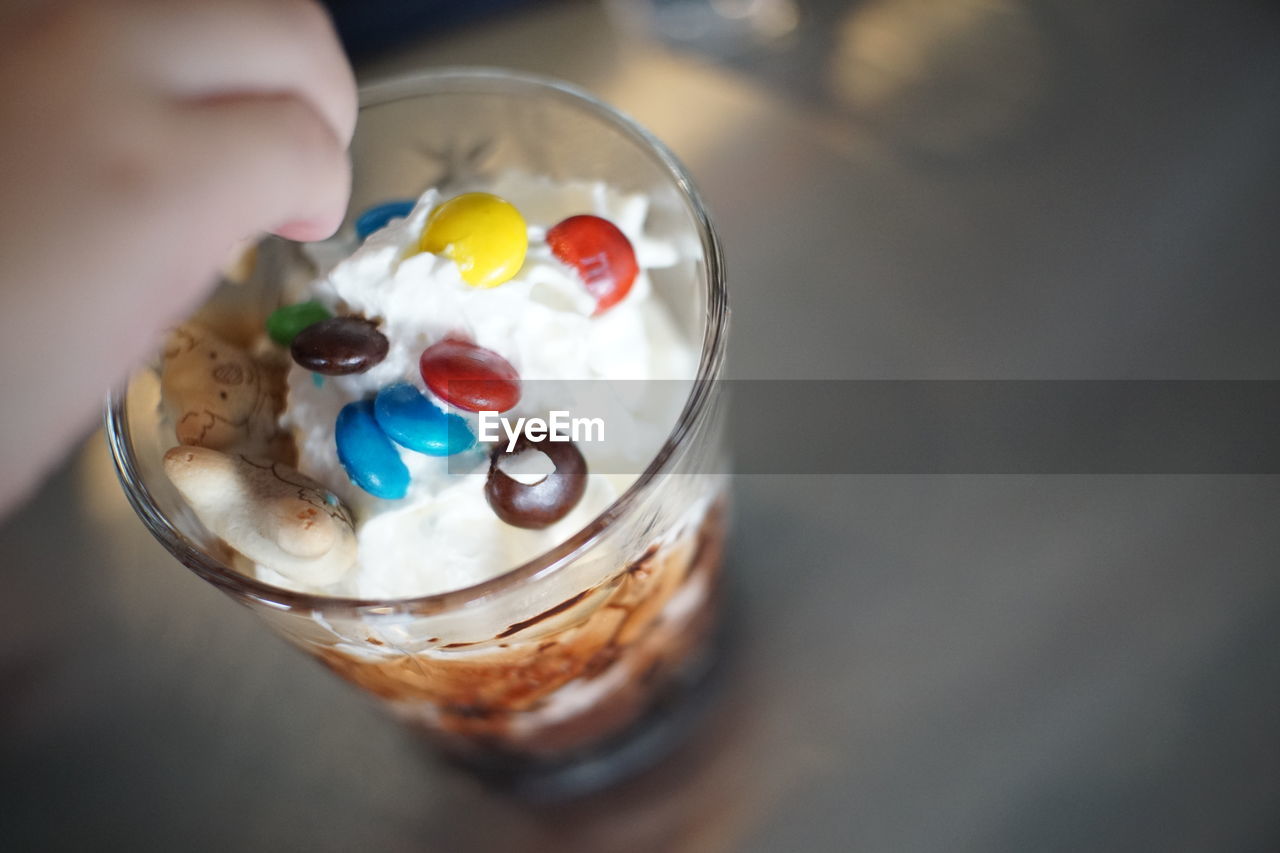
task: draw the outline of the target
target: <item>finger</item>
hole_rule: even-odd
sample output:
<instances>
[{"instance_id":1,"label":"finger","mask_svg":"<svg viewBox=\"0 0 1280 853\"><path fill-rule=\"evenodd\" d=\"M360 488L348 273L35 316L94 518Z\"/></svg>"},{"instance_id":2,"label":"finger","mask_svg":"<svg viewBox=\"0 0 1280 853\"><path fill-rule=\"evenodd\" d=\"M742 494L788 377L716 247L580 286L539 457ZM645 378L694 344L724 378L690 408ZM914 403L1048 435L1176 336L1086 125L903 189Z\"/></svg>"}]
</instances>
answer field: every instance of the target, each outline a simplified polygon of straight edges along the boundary
<instances>
[{"instance_id":1,"label":"finger","mask_svg":"<svg viewBox=\"0 0 1280 853\"><path fill-rule=\"evenodd\" d=\"M134 31L133 43L147 75L163 90L179 97L195 99L242 94L293 94L310 103L327 122L343 145L350 142L357 110L354 77L326 12L313 0L146 0L144 20Z\"/></svg>"},{"instance_id":2,"label":"finger","mask_svg":"<svg viewBox=\"0 0 1280 853\"><path fill-rule=\"evenodd\" d=\"M194 214L206 220L200 226L224 248L236 240L255 233L274 231L294 239L313 240L329 236L342 222L350 187L350 166L344 143L335 136L326 121L307 103L295 97L249 97L202 102L181 108L163 169L175 177L173 191L183 194Z\"/></svg>"}]
</instances>

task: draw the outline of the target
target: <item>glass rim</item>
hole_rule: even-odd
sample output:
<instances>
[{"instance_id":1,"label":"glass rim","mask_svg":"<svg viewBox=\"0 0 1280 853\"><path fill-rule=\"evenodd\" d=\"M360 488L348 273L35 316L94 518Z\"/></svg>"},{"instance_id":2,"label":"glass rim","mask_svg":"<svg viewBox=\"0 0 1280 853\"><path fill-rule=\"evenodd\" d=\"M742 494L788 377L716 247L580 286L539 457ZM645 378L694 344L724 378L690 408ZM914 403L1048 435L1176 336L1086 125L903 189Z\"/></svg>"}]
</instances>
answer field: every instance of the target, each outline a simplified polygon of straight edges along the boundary
<instances>
[{"instance_id":1,"label":"glass rim","mask_svg":"<svg viewBox=\"0 0 1280 853\"><path fill-rule=\"evenodd\" d=\"M712 400L714 382L724 359L729 312L721 245L701 197L684 167L664 143L630 117L576 86L548 77L496 68L445 66L386 78L359 87L361 110L401 100L449 92L450 85L473 85L476 92L514 86L571 103L613 126L659 166L677 190L696 226L703 253L706 321L696 375L679 417L655 457L628 489L585 526L554 547L487 580L445 592L397 598L368 598L331 596L295 591L271 585L236 570L197 547L163 515L139 474L126 410L127 382L109 395L103 416L106 438L117 475L129 502L151 533L178 561L206 581L235 596L278 609L305 609L332 615L361 615L365 613L428 615L458 610L492 597L522 583L536 581L555 573L591 547L648 491L671 464Z\"/></svg>"}]
</instances>

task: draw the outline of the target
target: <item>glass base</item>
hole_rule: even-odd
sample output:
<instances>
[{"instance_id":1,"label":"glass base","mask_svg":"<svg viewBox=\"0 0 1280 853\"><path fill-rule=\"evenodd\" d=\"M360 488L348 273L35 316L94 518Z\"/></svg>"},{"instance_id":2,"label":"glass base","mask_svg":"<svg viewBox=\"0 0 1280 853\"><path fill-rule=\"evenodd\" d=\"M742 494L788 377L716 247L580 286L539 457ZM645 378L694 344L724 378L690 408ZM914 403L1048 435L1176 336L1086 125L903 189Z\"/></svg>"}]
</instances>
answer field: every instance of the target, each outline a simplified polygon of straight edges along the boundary
<instances>
[{"instance_id":1,"label":"glass base","mask_svg":"<svg viewBox=\"0 0 1280 853\"><path fill-rule=\"evenodd\" d=\"M583 751L552 759L532 758L500 753L466 754L446 753L447 762L473 775L493 789L528 802L543 804L558 803L602 791L652 768L684 744L696 737L718 706L727 682L728 654L732 646L727 637L733 627L729 612L722 611L704 649L673 677L643 716L621 733Z\"/></svg>"}]
</instances>

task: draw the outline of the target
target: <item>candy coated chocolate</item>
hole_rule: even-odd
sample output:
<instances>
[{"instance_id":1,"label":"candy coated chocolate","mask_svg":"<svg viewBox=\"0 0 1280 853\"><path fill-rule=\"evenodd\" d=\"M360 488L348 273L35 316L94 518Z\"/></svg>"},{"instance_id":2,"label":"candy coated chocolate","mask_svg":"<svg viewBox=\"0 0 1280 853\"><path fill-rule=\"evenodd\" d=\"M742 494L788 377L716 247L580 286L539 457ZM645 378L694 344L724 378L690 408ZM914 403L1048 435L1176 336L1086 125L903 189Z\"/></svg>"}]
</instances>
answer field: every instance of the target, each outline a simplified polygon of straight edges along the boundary
<instances>
[{"instance_id":1,"label":"candy coated chocolate","mask_svg":"<svg viewBox=\"0 0 1280 853\"><path fill-rule=\"evenodd\" d=\"M363 400L349 403L340 411L335 424L335 436L338 457L352 482L376 497L387 499L402 499L407 492L410 481L410 475L395 446L377 423L373 401Z\"/></svg>"},{"instance_id":2,"label":"candy coated chocolate","mask_svg":"<svg viewBox=\"0 0 1280 853\"><path fill-rule=\"evenodd\" d=\"M266 322L266 329L272 340L283 346L290 346L299 332L316 323L330 318L332 314L320 302L308 301L278 308L269 315Z\"/></svg>"},{"instance_id":3,"label":"candy coated chocolate","mask_svg":"<svg viewBox=\"0 0 1280 853\"><path fill-rule=\"evenodd\" d=\"M426 348L420 358L420 370L423 380L431 392L455 407L470 411L507 411L519 402L521 390L520 376L506 359L492 351L465 340L447 338Z\"/></svg>"},{"instance_id":4,"label":"candy coated chocolate","mask_svg":"<svg viewBox=\"0 0 1280 853\"><path fill-rule=\"evenodd\" d=\"M376 205L362 212L356 219L354 225L356 235L359 240L363 240L373 233L385 227L391 220L406 217L411 213L415 205L414 200L395 200Z\"/></svg>"},{"instance_id":5,"label":"candy coated chocolate","mask_svg":"<svg viewBox=\"0 0 1280 853\"><path fill-rule=\"evenodd\" d=\"M420 242L420 249L425 252L443 254L455 262L464 281L473 287L488 288L497 286L517 275L523 263L527 249L527 227L519 211L507 201L489 193L473 192L457 196L436 207L428 216Z\"/></svg>"},{"instance_id":6,"label":"candy coated chocolate","mask_svg":"<svg viewBox=\"0 0 1280 853\"><path fill-rule=\"evenodd\" d=\"M379 391L374 403L375 418L386 435L401 446L430 456L448 456L470 449L475 440L465 419L456 414L445 413L410 383L404 382L388 386Z\"/></svg>"},{"instance_id":7,"label":"candy coated chocolate","mask_svg":"<svg viewBox=\"0 0 1280 853\"><path fill-rule=\"evenodd\" d=\"M291 343L291 354L297 364L314 372L329 375L344 375L363 372L385 359L389 348L388 340L371 321L359 317L335 317L312 324L299 332Z\"/></svg>"},{"instance_id":8,"label":"candy coated chocolate","mask_svg":"<svg viewBox=\"0 0 1280 853\"><path fill-rule=\"evenodd\" d=\"M620 302L630 290L639 270L634 250L626 235L610 221L594 215L577 215L566 219L549 229L545 238L554 255L562 262L574 268L597 304L595 314L602 313Z\"/></svg>"},{"instance_id":9,"label":"candy coated chocolate","mask_svg":"<svg viewBox=\"0 0 1280 853\"><path fill-rule=\"evenodd\" d=\"M526 529L543 529L564 518L580 500L585 490L587 478L587 465L581 453L573 442L531 441L521 434L509 455L514 455L530 449L541 451L551 460L555 470L540 481L531 485L524 484L504 473L499 467L498 461L508 453L504 445L494 449L485 486L485 499L499 518L510 525Z\"/></svg>"}]
</instances>

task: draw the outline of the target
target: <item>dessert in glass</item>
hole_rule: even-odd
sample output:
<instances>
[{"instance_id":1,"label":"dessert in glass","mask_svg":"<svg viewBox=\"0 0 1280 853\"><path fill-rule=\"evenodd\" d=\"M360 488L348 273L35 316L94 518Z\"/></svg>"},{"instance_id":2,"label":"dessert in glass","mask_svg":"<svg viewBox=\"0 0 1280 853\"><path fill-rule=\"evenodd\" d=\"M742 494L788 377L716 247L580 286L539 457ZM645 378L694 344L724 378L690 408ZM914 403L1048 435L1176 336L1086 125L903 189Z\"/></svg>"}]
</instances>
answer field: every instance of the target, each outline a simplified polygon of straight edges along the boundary
<instances>
[{"instance_id":1,"label":"dessert in glass","mask_svg":"<svg viewBox=\"0 0 1280 853\"><path fill-rule=\"evenodd\" d=\"M702 204L675 158L646 131L590 96L558 82L498 70L444 69L367 86L353 147L354 187L347 220L334 239L301 247L273 239L260 245L245 282L224 282L207 305L169 335L161 352L107 406L107 436L126 494L150 530L181 563L256 612L285 637L429 736L449 755L493 775L537 780L617 752L703 678L713 658L725 513L719 377L729 319L719 246ZM615 388L612 431L652 440L538 442L538 434L488 434L484 417L542 417L557 408L557 387Z\"/></svg>"}]
</instances>

